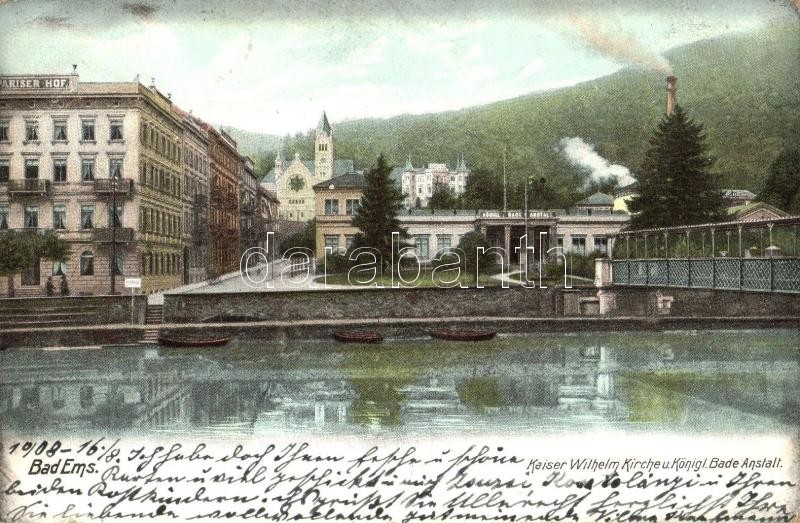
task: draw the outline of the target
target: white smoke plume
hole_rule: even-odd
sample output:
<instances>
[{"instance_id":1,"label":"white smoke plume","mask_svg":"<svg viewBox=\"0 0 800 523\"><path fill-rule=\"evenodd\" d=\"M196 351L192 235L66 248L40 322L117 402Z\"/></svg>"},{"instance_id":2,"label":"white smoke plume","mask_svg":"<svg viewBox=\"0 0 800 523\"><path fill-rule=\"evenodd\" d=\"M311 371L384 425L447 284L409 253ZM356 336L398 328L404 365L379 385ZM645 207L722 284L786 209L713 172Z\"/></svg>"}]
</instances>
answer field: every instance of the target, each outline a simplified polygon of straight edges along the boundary
<instances>
[{"instance_id":1,"label":"white smoke plume","mask_svg":"<svg viewBox=\"0 0 800 523\"><path fill-rule=\"evenodd\" d=\"M662 56L645 47L631 35L618 29L612 31L604 27L594 19L574 13L569 16L569 20L589 47L600 53L611 57L624 63L657 71L666 75L672 75L672 70L667 60Z\"/></svg>"},{"instance_id":2,"label":"white smoke plume","mask_svg":"<svg viewBox=\"0 0 800 523\"><path fill-rule=\"evenodd\" d=\"M627 185L635 181L631 175L630 170L624 166L616 164L612 164L596 152L594 145L588 143L579 137L566 137L559 141L560 151L572 165L583 168L589 171L590 175L589 181L602 181L612 177L616 179L618 184L621 186Z\"/></svg>"}]
</instances>

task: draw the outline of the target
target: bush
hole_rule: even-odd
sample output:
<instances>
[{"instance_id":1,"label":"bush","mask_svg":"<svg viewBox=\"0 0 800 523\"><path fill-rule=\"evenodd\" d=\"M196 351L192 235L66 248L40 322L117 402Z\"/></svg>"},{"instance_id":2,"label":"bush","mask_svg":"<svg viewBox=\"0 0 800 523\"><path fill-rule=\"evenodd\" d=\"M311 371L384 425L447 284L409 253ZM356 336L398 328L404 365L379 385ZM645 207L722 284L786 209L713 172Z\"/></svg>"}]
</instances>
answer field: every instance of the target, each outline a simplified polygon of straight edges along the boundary
<instances>
[{"instance_id":1,"label":"bush","mask_svg":"<svg viewBox=\"0 0 800 523\"><path fill-rule=\"evenodd\" d=\"M48 277L46 281L45 290L46 296L51 297L49 296L54 296L55 292L55 289L52 277Z\"/></svg>"},{"instance_id":2,"label":"bush","mask_svg":"<svg viewBox=\"0 0 800 523\"><path fill-rule=\"evenodd\" d=\"M355 265L355 262L350 261L347 254L335 253L329 253L327 256L327 274L347 273L349 269ZM322 258L318 259L316 264L318 273L322 272L325 265L326 261Z\"/></svg>"},{"instance_id":3,"label":"bush","mask_svg":"<svg viewBox=\"0 0 800 523\"><path fill-rule=\"evenodd\" d=\"M70 293L66 277L65 275L62 275L60 285L60 294L63 296L68 296Z\"/></svg>"},{"instance_id":4,"label":"bush","mask_svg":"<svg viewBox=\"0 0 800 523\"><path fill-rule=\"evenodd\" d=\"M592 279L594 278L595 262L595 258L606 258L607 254L601 251L595 251L584 255L568 252L564 253L567 259L567 275ZM544 266L544 274L547 279L563 279L564 275L564 271L563 260L559 259L562 263L549 263Z\"/></svg>"},{"instance_id":5,"label":"bush","mask_svg":"<svg viewBox=\"0 0 800 523\"><path fill-rule=\"evenodd\" d=\"M462 259L462 268L470 274L474 274L478 265L481 270L480 272L488 274L496 271L497 261L495 256L491 254L485 253L479 257L477 253L477 248L482 247L487 250L491 247L485 237L478 231L473 231L463 235L457 247L457 248L463 252Z\"/></svg>"}]
</instances>

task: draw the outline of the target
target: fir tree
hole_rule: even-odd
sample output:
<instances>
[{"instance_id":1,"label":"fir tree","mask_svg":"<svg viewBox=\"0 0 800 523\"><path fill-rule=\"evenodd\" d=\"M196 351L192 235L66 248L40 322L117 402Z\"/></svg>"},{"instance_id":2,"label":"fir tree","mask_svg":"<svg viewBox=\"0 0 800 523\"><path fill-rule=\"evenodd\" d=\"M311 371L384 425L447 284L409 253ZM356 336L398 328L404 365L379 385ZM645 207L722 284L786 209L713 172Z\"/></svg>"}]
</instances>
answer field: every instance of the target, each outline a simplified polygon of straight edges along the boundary
<instances>
[{"instance_id":1,"label":"fir tree","mask_svg":"<svg viewBox=\"0 0 800 523\"><path fill-rule=\"evenodd\" d=\"M55 289L53 281L51 276L49 276L46 281L45 288L45 292L46 296L54 296L55 292Z\"/></svg>"},{"instance_id":2,"label":"fir tree","mask_svg":"<svg viewBox=\"0 0 800 523\"><path fill-rule=\"evenodd\" d=\"M69 287L67 282L66 275L62 275L60 283L60 292L61 296L68 296L70 293Z\"/></svg>"},{"instance_id":3,"label":"fir tree","mask_svg":"<svg viewBox=\"0 0 800 523\"><path fill-rule=\"evenodd\" d=\"M365 185L361 199L361 203L352 219L352 225L358 227L360 231L354 239L354 247L366 247L377 249L381 254L382 267L386 267L390 264L392 257L392 232L398 232L400 241L395 246L395 260L397 260L397 250L404 245L405 241L409 236L408 231L400 226L398 215L403 208L403 195L390 178L391 171L382 154L377 158L377 163L365 176Z\"/></svg>"},{"instance_id":4,"label":"fir tree","mask_svg":"<svg viewBox=\"0 0 800 523\"><path fill-rule=\"evenodd\" d=\"M721 220L725 215L724 203L715 176L709 171L715 160L709 156L702 125L694 123L680 107L676 106L674 113L663 118L650 141L650 145L640 170L635 176L639 187L639 195L633 198L629 204L632 214L632 228L644 228L705 223Z\"/></svg>"},{"instance_id":5,"label":"fir tree","mask_svg":"<svg viewBox=\"0 0 800 523\"><path fill-rule=\"evenodd\" d=\"M793 148L783 150L770 166L769 173L762 190L758 196L758 200L774 205L782 210L793 213L800 212L800 208L796 207L797 196L800 195L800 148Z\"/></svg>"},{"instance_id":6,"label":"fir tree","mask_svg":"<svg viewBox=\"0 0 800 523\"><path fill-rule=\"evenodd\" d=\"M446 183L436 182L433 189L432 194L428 201L428 207L431 209L454 209L457 203L457 199L453 191Z\"/></svg>"}]
</instances>

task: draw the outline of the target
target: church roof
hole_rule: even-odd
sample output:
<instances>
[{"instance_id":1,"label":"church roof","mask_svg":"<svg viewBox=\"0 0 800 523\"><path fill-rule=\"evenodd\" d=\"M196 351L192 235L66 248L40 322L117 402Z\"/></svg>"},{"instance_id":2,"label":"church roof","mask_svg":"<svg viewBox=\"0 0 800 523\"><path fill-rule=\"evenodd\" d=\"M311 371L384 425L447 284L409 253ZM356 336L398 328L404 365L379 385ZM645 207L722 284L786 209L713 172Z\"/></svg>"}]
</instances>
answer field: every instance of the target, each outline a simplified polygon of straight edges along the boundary
<instances>
[{"instance_id":1,"label":"church roof","mask_svg":"<svg viewBox=\"0 0 800 523\"><path fill-rule=\"evenodd\" d=\"M354 161L351 159L334 159L333 172L334 176L344 174L355 170L354 165ZM272 183L276 182L276 175L275 168L272 168L261 180L262 183ZM301 160L303 164L313 177L315 174L315 162L312 160ZM285 170L291 164L293 160L288 160L282 159L281 171Z\"/></svg>"},{"instance_id":2,"label":"church roof","mask_svg":"<svg viewBox=\"0 0 800 523\"><path fill-rule=\"evenodd\" d=\"M315 184L312 188L319 189L329 189L332 185L334 188L349 187L363 187L367 184L364 175L359 172L348 172L339 176L335 176L322 182Z\"/></svg>"},{"instance_id":3,"label":"church roof","mask_svg":"<svg viewBox=\"0 0 800 523\"><path fill-rule=\"evenodd\" d=\"M613 197L607 194L599 192L596 192L588 197L576 203L576 205L613 205L614 201Z\"/></svg>"},{"instance_id":4,"label":"church roof","mask_svg":"<svg viewBox=\"0 0 800 523\"><path fill-rule=\"evenodd\" d=\"M332 130L326 115L325 111L323 111L316 130L330 136Z\"/></svg>"}]
</instances>

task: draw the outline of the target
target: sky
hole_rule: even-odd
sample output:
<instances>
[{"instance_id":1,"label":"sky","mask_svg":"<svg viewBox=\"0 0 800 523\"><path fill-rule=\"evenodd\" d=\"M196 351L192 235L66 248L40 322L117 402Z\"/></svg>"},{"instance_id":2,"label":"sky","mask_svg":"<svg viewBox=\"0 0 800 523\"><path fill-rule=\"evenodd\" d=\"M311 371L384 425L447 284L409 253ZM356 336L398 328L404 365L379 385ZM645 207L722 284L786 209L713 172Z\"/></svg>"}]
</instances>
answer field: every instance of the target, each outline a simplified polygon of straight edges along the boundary
<instances>
[{"instance_id":1,"label":"sky","mask_svg":"<svg viewBox=\"0 0 800 523\"><path fill-rule=\"evenodd\" d=\"M315 125L323 109L334 122L359 118L452 110L570 85L613 73L621 67L632 66L668 72L669 65L661 54L676 46L735 32L751 31L798 16L790 0L616 0L607 2L527 1L488 2L484 0L378 0L357 2L300 0L279 2L182 0L85 1L0 0L0 74L67 73L77 63L81 81L132 81L137 77L148 86L151 81L183 108L215 124L280 135L304 131Z\"/></svg>"}]
</instances>

